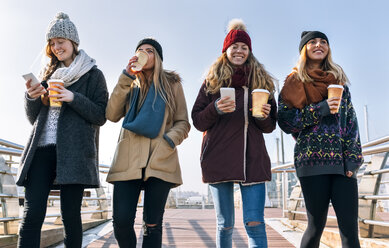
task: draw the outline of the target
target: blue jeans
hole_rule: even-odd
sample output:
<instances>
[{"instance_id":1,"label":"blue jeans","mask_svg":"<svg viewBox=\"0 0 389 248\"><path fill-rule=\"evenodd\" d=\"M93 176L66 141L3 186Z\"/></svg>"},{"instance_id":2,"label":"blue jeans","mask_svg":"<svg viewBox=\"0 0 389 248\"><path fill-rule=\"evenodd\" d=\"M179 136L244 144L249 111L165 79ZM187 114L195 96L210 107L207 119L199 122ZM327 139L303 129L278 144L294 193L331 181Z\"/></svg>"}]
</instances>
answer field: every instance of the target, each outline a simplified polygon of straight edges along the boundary
<instances>
[{"instance_id":1,"label":"blue jeans","mask_svg":"<svg viewBox=\"0 0 389 248\"><path fill-rule=\"evenodd\" d=\"M252 248L258 247L263 248L267 248L267 240L264 219L265 191L265 184L263 183L246 186L239 184L242 197L243 213L243 218L244 224L248 237L249 247ZM216 242L218 248L232 248L232 236L234 225L234 182L226 182L224 183L210 184L209 186L213 197L217 219L217 233ZM251 222L258 222L261 224L255 225L248 225Z\"/></svg>"}]
</instances>

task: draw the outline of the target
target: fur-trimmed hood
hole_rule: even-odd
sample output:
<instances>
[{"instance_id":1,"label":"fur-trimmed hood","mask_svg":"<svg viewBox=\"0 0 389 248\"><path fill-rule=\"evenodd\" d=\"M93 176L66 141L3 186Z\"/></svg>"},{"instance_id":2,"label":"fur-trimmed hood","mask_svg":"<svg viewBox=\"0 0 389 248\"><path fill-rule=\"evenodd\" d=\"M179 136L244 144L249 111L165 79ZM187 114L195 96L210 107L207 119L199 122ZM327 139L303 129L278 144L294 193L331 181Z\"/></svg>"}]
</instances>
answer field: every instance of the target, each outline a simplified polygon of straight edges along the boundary
<instances>
[{"instance_id":1,"label":"fur-trimmed hood","mask_svg":"<svg viewBox=\"0 0 389 248\"><path fill-rule=\"evenodd\" d=\"M174 71L166 71L168 70L165 71L168 81L171 83L182 83L182 79L179 74Z\"/></svg>"}]
</instances>

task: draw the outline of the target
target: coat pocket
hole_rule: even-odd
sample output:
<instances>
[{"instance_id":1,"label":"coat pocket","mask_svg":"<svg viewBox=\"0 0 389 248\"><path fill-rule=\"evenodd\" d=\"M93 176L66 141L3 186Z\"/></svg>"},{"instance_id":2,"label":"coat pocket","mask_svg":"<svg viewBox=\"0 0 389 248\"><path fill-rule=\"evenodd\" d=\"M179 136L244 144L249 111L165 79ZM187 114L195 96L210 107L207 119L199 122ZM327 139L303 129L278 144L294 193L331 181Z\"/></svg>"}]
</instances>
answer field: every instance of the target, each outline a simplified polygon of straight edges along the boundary
<instances>
[{"instance_id":1,"label":"coat pocket","mask_svg":"<svg viewBox=\"0 0 389 248\"><path fill-rule=\"evenodd\" d=\"M110 170L109 173L114 173L126 171L128 170L130 161L129 156L130 158L129 149L129 139L123 139L122 141L121 139L117 145L113 160L112 161L112 165Z\"/></svg>"},{"instance_id":2,"label":"coat pocket","mask_svg":"<svg viewBox=\"0 0 389 248\"><path fill-rule=\"evenodd\" d=\"M177 149L170 146L167 141L160 137L159 142L152 155L150 159L149 165L151 169L170 173L174 173L177 169L178 165L179 167Z\"/></svg>"}]
</instances>

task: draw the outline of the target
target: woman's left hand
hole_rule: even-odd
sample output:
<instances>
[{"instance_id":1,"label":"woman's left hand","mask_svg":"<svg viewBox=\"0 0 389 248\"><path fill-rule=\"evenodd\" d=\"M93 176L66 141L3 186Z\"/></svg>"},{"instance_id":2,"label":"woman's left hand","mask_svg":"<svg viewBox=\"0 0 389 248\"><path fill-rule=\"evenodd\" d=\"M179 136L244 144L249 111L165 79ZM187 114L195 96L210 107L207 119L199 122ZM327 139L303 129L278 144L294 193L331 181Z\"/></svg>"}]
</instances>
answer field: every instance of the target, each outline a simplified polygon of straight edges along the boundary
<instances>
[{"instance_id":1,"label":"woman's left hand","mask_svg":"<svg viewBox=\"0 0 389 248\"><path fill-rule=\"evenodd\" d=\"M72 102L74 98L74 93L68 90L63 86L61 85L57 85L58 88L53 88L49 87L47 90L55 91L59 93L54 95L50 95L47 97L52 98L50 97L55 97L58 99L53 99L54 102Z\"/></svg>"},{"instance_id":2,"label":"woman's left hand","mask_svg":"<svg viewBox=\"0 0 389 248\"><path fill-rule=\"evenodd\" d=\"M262 105L263 119L265 119L269 116L271 109L271 105L269 104L264 104Z\"/></svg>"},{"instance_id":3,"label":"woman's left hand","mask_svg":"<svg viewBox=\"0 0 389 248\"><path fill-rule=\"evenodd\" d=\"M353 172L351 171L347 171L346 174L347 177L351 177L353 174Z\"/></svg>"}]
</instances>

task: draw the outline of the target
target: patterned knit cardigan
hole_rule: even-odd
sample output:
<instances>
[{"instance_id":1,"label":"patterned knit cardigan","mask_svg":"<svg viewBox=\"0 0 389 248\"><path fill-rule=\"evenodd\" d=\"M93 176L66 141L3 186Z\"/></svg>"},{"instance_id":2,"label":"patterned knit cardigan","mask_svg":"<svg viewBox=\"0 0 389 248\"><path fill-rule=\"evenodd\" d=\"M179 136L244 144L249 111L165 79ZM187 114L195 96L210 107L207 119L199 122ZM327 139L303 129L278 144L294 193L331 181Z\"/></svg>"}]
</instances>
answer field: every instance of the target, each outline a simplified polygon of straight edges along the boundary
<instances>
[{"instance_id":1,"label":"patterned knit cardigan","mask_svg":"<svg viewBox=\"0 0 389 248\"><path fill-rule=\"evenodd\" d=\"M355 178L357 170L363 162L357 118L351 100L350 92L348 87L344 85L344 90L338 114L331 114L326 99L321 102L307 105L302 109L288 108L284 102L280 94L278 106L278 123L281 129L285 132L292 135L296 141L294 152L294 161L298 178L299 177L327 174L338 174L345 175L345 171L352 171Z\"/></svg>"}]
</instances>

